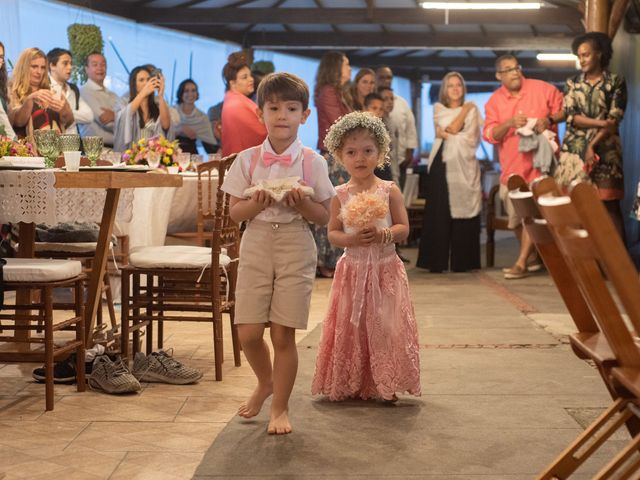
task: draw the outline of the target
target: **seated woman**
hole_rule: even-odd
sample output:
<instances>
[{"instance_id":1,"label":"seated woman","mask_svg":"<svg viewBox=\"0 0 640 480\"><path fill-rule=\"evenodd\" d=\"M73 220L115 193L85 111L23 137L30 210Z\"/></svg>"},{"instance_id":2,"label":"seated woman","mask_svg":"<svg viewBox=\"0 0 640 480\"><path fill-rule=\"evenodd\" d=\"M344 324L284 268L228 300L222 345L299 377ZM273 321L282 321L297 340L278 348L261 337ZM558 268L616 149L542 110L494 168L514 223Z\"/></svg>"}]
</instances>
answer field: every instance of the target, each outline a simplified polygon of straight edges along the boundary
<instances>
[{"instance_id":1,"label":"seated woman","mask_svg":"<svg viewBox=\"0 0 640 480\"><path fill-rule=\"evenodd\" d=\"M50 89L47 58L44 52L37 48L28 48L22 52L15 66L10 84L8 116L18 138L32 137L35 130L44 129L53 129L60 132L73 122L73 114L70 106L65 98L54 94Z\"/></svg>"},{"instance_id":2,"label":"seated woman","mask_svg":"<svg viewBox=\"0 0 640 480\"><path fill-rule=\"evenodd\" d=\"M266 128L259 118L257 112L257 105L248 97L254 92L254 81L245 56L241 51L229 55L227 64L223 67L223 75L227 90L224 99L222 114L222 156L227 156L261 144L267 136Z\"/></svg>"},{"instance_id":3,"label":"seated woman","mask_svg":"<svg viewBox=\"0 0 640 480\"><path fill-rule=\"evenodd\" d=\"M135 67L131 72L129 78L129 102L126 107L118 111L116 115L114 137L114 151L124 151L131 147L132 143L144 138L162 135L171 140L174 138L169 108L164 98L164 92L165 84L163 75L159 71L152 72L147 65Z\"/></svg>"},{"instance_id":4,"label":"seated woman","mask_svg":"<svg viewBox=\"0 0 640 480\"><path fill-rule=\"evenodd\" d=\"M179 84L177 92L177 103L174 108L180 114L180 123L175 127L176 138L179 140L182 151L194 154L198 154L196 143L199 139L202 143L204 148L207 153L214 153L216 141L213 133L212 126L206 114L198 109L195 104L199 97L197 84L191 79L186 79Z\"/></svg>"}]
</instances>

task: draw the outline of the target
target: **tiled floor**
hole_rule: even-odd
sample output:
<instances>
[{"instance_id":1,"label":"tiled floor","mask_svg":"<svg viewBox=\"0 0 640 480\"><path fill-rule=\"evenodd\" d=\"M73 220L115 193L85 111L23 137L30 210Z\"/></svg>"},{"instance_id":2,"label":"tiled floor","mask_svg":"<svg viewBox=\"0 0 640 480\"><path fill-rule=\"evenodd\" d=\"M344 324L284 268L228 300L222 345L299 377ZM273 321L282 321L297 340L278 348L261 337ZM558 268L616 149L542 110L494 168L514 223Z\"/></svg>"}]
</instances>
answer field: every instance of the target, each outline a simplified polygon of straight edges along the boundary
<instances>
[{"instance_id":1,"label":"tiled floor","mask_svg":"<svg viewBox=\"0 0 640 480\"><path fill-rule=\"evenodd\" d=\"M159 384L144 384L139 394L116 396L90 390L78 394L75 386L55 385L55 409L49 413L44 411L44 385L33 382L31 372L35 364L0 364L0 480L27 479L182 479L191 478L205 452L236 411L239 405L251 392L256 382L246 362L239 368L234 367L228 325L225 321L225 359L222 383L214 380L213 352L210 325L182 322L165 325L165 346L173 348L177 359L204 372L204 378L196 385L182 386ZM331 281L323 279L316 283L308 330L313 329L322 319ZM300 332L298 337L303 338L306 332Z\"/></svg>"}]
</instances>

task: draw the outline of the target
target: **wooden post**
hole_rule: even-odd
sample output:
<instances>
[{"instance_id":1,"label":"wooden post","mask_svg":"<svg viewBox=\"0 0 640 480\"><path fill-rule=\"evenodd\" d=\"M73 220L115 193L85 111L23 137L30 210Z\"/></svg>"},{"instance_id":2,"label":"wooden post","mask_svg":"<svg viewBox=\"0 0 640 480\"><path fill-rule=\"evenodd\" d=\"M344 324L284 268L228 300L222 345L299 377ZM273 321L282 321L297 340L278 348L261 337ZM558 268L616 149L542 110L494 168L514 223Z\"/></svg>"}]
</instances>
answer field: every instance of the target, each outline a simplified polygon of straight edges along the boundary
<instances>
[{"instance_id":1,"label":"wooden post","mask_svg":"<svg viewBox=\"0 0 640 480\"><path fill-rule=\"evenodd\" d=\"M611 9L610 16L608 24L608 33L609 37L613 40L621 23L623 19L629 4L629 0L614 0L612 4Z\"/></svg>"},{"instance_id":2,"label":"wooden post","mask_svg":"<svg viewBox=\"0 0 640 480\"><path fill-rule=\"evenodd\" d=\"M609 4L608 0L586 0L586 29L588 33L594 31L599 32L608 33L609 15Z\"/></svg>"}]
</instances>

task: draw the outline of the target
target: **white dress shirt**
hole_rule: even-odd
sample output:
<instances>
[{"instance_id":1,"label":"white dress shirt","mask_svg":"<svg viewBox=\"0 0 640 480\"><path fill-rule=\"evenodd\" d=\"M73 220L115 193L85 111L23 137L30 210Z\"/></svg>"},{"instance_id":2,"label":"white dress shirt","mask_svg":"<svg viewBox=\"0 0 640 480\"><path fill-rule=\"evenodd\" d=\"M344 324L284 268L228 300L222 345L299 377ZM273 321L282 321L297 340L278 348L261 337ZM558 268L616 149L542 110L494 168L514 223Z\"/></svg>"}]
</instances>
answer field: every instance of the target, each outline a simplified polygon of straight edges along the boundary
<instances>
[{"instance_id":1,"label":"white dress shirt","mask_svg":"<svg viewBox=\"0 0 640 480\"><path fill-rule=\"evenodd\" d=\"M80 98L77 103L76 101L76 92L68 85L62 84L58 82L50 75L51 90L57 95L63 93L72 110L73 114L74 122L68 126L64 133L69 134L75 134L79 133L78 126L77 124L88 124L94 121L94 116L93 112L87 103ZM76 110L76 103L78 108Z\"/></svg>"},{"instance_id":2,"label":"white dress shirt","mask_svg":"<svg viewBox=\"0 0 640 480\"><path fill-rule=\"evenodd\" d=\"M267 167L262 160L262 155L265 151L275 154L267 137L261 146L251 148L239 153L225 177L222 190L237 198L244 198L244 191L261 180L283 178L295 176L303 178L303 144L298 137L281 155L291 155L293 161L291 165L285 166L277 162ZM332 198L335 194L335 190L329 178L327 163L324 157L314 152L311 174L313 178L307 179L314 190L313 200L319 203ZM268 207L256 215L255 219L268 222L289 223L303 216L294 209L279 202ZM252 175L249 174L252 154L255 148L260 148L260 158Z\"/></svg>"},{"instance_id":3,"label":"white dress shirt","mask_svg":"<svg viewBox=\"0 0 640 480\"><path fill-rule=\"evenodd\" d=\"M398 143L398 149L402 154L404 160L404 153L408 148L418 148L418 134L416 131L416 120L407 101L403 98L394 94L393 99L393 109L389 115L390 122L397 126L400 133L400 137Z\"/></svg>"},{"instance_id":4,"label":"white dress shirt","mask_svg":"<svg viewBox=\"0 0 640 480\"><path fill-rule=\"evenodd\" d=\"M90 123L84 124L80 124L80 131L83 136L103 136L105 146L112 146L114 141L114 122L110 122L106 124L101 123L99 119L103 112L103 109L110 109L115 113L121 109L123 105L117 94L89 79L80 89L81 97L89 106L94 114L94 120Z\"/></svg>"}]
</instances>

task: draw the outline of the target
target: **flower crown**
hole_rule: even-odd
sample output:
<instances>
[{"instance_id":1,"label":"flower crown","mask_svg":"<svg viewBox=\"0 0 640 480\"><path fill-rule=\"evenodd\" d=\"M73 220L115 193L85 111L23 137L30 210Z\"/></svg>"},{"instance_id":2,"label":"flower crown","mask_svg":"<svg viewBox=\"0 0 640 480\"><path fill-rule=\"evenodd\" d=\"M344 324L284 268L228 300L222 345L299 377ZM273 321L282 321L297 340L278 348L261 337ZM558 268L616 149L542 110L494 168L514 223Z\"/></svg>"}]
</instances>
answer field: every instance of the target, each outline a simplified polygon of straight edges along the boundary
<instances>
[{"instance_id":1,"label":"flower crown","mask_svg":"<svg viewBox=\"0 0 640 480\"><path fill-rule=\"evenodd\" d=\"M324 140L324 144L331 155L339 159L338 151L342 148L345 136L357 129L366 129L371 133L377 144L380 151L382 160L381 165L385 163L390 149L390 137L382 120L368 112L356 111L347 114L339 118L330 128Z\"/></svg>"}]
</instances>

